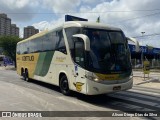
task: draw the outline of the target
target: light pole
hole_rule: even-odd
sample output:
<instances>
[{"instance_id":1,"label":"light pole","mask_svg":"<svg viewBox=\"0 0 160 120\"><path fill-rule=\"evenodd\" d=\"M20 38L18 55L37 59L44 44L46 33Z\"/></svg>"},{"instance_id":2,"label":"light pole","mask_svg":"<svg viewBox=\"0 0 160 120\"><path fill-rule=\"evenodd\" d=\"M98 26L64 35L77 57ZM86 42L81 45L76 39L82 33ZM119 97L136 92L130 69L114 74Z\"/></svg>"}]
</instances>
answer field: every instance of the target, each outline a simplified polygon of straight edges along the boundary
<instances>
[{"instance_id":1,"label":"light pole","mask_svg":"<svg viewBox=\"0 0 160 120\"><path fill-rule=\"evenodd\" d=\"M141 53L141 57L142 67L143 69L143 39L142 42L142 46ZM143 38L143 36L145 33L146 32L141 32L142 36Z\"/></svg>"}]
</instances>

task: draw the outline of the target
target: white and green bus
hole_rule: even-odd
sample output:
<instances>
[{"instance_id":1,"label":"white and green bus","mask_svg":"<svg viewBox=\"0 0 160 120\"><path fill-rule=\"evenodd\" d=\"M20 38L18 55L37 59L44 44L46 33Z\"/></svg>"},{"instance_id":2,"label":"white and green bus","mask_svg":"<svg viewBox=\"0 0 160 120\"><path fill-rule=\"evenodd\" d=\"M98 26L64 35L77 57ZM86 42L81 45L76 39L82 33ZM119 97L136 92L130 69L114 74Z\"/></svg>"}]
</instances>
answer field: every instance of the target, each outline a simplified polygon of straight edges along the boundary
<instances>
[{"instance_id":1,"label":"white and green bus","mask_svg":"<svg viewBox=\"0 0 160 120\"><path fill-rule=\"evenodd\" d=\"M76 91L83 94L92 95L102 94L124 90L132 88L133 83L131 61L130 56L130 52L128 46L128 42L122 30L118 28L108 26L104 24L99 23L95 23L83 21L73 21L69 22L66 22L60 26L48 31L48 30L35 35L27 39L22 41L17 44L17 57L16 55L17 63L17 73L22 76L23 76L25 80L33 79L59 86L63 94L68 95L72 91Z\"/></svg>"}]
</instances>

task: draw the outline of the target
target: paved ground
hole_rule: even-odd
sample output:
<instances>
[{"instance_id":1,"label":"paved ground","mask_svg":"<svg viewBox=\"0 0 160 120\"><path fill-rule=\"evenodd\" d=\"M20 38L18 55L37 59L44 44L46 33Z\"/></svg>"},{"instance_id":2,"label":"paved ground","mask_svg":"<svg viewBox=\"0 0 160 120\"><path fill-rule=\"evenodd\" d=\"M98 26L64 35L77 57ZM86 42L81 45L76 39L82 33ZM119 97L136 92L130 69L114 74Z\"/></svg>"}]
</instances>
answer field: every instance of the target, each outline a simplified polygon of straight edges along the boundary
<instances>
[{"instance_id":1,"label":"paved ground","mask_svg":"<svg viewBox=\"0 0 160 120\"><path fill-rule=\"evenodd\" d=\"M112 111L116 110L121 111L160 111L160 95L159 82L154 82L144 83L143 78L139 76L134 77L134 85L133 89L127 91L123 91L116 93L98 96L87 96L73 93L72 96L67 97L63 95L59 92L59 88L55 86L36 81L28 82L22 80L16 73L16 71L12 70L8 66L6 71L5 68L0 68L0 111L56 111ZM147 118L131 117L124 117L126 118L118 117L118 118L86 117L85 118L81 117L82 118L62 118L69 120L75 119L86 120L84 119L91 120L114 119L121 120L125 119L128 120L145 119ZM45 118L48 119L62 119L60 118ZM0 118L0 120L6 120L8 118ZM158 75L156 72L153 76L151 75L150 77L155 77L155 74ZM157 119L155 116L149 119ZM140 73L134 73L138 75L142 73ZM14 120L18 120L15 117ZM36 118L38 120L41 118Z\"/></svg>"},{"instance_id":2,"label":"paved ground","mask_svg":"<svg viewBox=\"0 0 160 120\"><path fill-rule=\"evenodd\" d=\"M149 76L149 78L147 74L146 74L144 79L144 75L142 71L141 70L137 71L138 70L134 71L133 70L134 82L134 86L148 87L151 88L160 88L160 73L158 72L150 72ZM6 67L0 67L0 70L15 70L14 66L8 66Z\"/></svg>"},{"instance_id":3,"label":"paved ground","mask_svg":"<svg viewBox=\"0 0 160 120\"><path fill-rule=\"evenodd\" d=\"M144 76L143 72L139 71L135 71L133 72L134 80L134 86L138 86L151 88L155 88L159 89L160 87L160 73L155 72L151 72L149 75L149 78L148 75L144 75L147 77L144 78Z\"/></svg>"}]
</instances>

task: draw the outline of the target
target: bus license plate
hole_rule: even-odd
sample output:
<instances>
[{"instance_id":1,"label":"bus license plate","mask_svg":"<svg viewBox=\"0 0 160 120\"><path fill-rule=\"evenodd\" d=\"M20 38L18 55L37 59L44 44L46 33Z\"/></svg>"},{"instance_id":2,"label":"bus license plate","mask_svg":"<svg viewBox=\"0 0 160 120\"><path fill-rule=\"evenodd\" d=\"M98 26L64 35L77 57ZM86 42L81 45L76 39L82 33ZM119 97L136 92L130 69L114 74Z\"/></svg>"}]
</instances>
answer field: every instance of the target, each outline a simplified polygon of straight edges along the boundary
<instances>
[{"instance_id":1,"label":"bus license plate","mask_svg":"<svg viewBox=\"0 0 160 120\"><path fill-rule=\"evenodd\" d=\"M113 87L113 89L114 91L121 90L121 86L117 86Z\"/></svg>"}]
</instances>

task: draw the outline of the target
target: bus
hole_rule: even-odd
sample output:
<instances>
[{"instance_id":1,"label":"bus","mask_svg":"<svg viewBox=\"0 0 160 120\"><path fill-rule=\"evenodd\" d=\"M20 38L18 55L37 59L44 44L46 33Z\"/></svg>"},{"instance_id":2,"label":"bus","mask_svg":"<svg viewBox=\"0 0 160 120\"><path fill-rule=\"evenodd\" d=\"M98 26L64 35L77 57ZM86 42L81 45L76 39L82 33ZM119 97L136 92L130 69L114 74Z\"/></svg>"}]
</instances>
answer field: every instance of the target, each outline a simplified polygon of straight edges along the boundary
<instances>
[{"instance_id":1,"label":"bus","mask_svg":"<svg viewBox=\"0 0 160 120\"><path fill-rule=\"evenodd\" d=\"M128 40L121 29L113 27L111 27L101 23L94 23L86 21L69 21L71 22L66 22L59 26L51 30L47 30L39 33L17 43L16 57L17 67L17 73L23 77L27 81L32 80L36 80L59 86L61 92L65 95L69 95L71 91L75 91L83 94L90 95L95 95L108 93L131 89L133 84L132 68L131 63L130 53L128 45Z\"/></svg>"}]
</instances>

